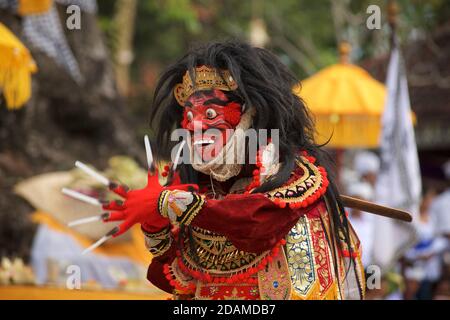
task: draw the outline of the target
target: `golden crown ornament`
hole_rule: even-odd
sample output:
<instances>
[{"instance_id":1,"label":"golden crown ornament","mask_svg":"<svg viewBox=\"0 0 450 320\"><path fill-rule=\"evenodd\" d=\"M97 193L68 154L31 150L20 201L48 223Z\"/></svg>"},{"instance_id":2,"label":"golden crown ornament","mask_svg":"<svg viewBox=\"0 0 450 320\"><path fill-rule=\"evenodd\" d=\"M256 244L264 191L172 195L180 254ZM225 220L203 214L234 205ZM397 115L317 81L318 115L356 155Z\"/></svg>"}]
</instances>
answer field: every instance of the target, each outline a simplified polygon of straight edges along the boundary
<instances>
[{"instance_id":1,"label":"golden crown ornament","mask_svg":"<svg viewBox=\"0 0 450 320\"><path fill-rule=\"evenodd\" d=\"M194 92L202 90L218 89L226 91L231 91L235 90L239 87L228 70L220 70L203 65L195 68L195 85L194 85L188 69L183 77L183 82L176 85L174 89L174 95L176 99L181 106L184 106L186 101Z\"/></svg>"}]
</instances>

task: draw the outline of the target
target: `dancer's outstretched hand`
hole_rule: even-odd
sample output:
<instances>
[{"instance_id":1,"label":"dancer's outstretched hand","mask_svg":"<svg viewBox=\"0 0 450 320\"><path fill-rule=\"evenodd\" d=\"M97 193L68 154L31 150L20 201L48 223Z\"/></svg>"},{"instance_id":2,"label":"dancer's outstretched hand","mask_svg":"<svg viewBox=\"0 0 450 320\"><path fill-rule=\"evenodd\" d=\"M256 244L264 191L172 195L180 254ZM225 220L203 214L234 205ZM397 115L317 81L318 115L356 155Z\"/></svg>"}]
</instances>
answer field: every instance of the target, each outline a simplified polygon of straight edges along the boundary
<instances>
[{"instance_id":1,"label":"dancer's outstretched hand","mask_svg":"<svg viewBox=\"0 0 450 320\"><path fill-rule=\"evenodd\" d=\"M187 191L198 190L198 186L194 184L180 184L181 181L178 173L175 173L172 182L169 186L161 186L158 179L158 171L154 169L154 173L149 172L147 185L145 188L136 190L129 190L127 186L110 183L110 190L122 197L125 201L112 201L103 205L103 209L112 211L104 215L103 221L123 221L118 227L117 231L112 235L115 237L124 233L136 223L140 223L145 230L149 232L157 232L169 224L169 220L160 215L158 209L158 200L162 191L167 190L185 190Z\"/></svg>"}]
</instances>

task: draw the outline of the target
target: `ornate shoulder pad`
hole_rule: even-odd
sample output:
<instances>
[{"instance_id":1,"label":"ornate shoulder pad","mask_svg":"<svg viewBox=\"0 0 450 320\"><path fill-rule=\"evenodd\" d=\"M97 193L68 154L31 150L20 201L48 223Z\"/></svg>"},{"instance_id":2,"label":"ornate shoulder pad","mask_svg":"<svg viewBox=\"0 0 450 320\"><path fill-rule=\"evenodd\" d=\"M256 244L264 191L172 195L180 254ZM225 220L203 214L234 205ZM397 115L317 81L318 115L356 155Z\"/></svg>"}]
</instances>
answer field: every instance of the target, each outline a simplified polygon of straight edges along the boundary
<instances>
[{"instance_id":1,"label":"ornate shoulder pad","mask_svg":"<svg viewBox=\"0 0 450 320\"><path fill-rule=\"evenodd\" d=\"M315 159L316 158L305 155L296 160L297 167L293 172L290 178L285 185L268 192L265 195L270 199L283 208L288 204L292 208L297 208L306 207L317 201L326 191L328 184L327 173L323 167L314 165Z\"/></svg>"}]
</instances>

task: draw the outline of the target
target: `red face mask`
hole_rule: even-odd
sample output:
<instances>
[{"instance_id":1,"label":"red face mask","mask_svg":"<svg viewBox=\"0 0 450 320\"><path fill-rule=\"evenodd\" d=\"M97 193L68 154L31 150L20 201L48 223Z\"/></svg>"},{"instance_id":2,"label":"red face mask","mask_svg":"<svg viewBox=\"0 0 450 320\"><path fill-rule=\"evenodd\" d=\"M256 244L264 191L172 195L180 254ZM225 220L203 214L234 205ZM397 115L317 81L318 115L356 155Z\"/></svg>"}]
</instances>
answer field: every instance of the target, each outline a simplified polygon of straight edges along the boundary
<instances>
[{"instance_id":1,"label":"red face mask","mask_svg":"<svg viewBox=\"0 0 450 320\"><path fill-rule=\"evenodd\" d=\"M235 129L239 123L241 118L241 104L234 101L230 101L223 91L214 88L214 90L205 92L196 92L186 101L184 109L183 119L181 124L182 128L191 131L191 144L198 155L203 161L207 162L213 159L228 141L232 135L226 133L226 129Z\"/></svg>"}]
</instances>

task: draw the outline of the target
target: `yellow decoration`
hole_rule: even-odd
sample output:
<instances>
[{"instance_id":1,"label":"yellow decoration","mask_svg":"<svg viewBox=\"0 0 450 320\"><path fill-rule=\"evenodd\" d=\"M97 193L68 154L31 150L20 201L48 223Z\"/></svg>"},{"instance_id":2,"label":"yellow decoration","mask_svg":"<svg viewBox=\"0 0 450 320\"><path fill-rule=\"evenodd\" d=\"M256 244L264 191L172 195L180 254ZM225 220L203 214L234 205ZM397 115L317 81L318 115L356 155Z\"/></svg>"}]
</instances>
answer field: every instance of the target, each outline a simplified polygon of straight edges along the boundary
<instances>
[{"instance_id":1,"label":"yellow decoration","mask_svg":"<svg viewBox=\"0 0 450 320\"><path fill-rule=\"evenodd\" d=\"M317 133L316 139L318 143L323 143L331 139L328 146L338 148L360 147L373 148L378 146L381 127L381 116L383 112L386 94L386 89L384 85L371 77L365 70L355 65L344 63L339 63L326 68L302 82L300 86L295 87L293 91L303 99L315 118Z\"/></svg>"},{"instance_id":2,"label":"yellow decoration","mask_svg":"<svg viewBox=\"0 0 450 320\"><path fill-rule=\"evenodd\" d=\"M22 16L30 15L35 14L40 14L46 12L48 12L53 3L53 0L20 0L19 2L18 13Z\"/></svg>"},{"instance_id":3,"label":"yellow decoration","mask_svg":"<svg viewBox=\"0 0 450 320\"><path fill-rule=\"evenodd\" d=\"M294 290L292 295L291 300L339 300L340 298L339 288L337 284L337 283L332 284L328 290L324 293L321 293L321 290L319 281L317 281L313 286L307 296L303 296L299 294Z\"/></svg>"},{"instance_id":4,"label":"yellow decoration","mask_svg":"<svg viewBox=\"0 0 450 320\"><path fill-rule=\"evenodd\" d=\"M31 95L31 74L37 71L36 65L29 51L9 29L0 22L0 91L3 91L8 109L18 109L24 105L29 99Z\"/></svg>"},{"instance_id":5,"label":"yellow decoration","mask_svg":"<svg viewBox=\"0 0 450 320\"><path fill-rule=\"evenodd\" d=\"M125 256L132 260L145 266L146 266L151 262L152 256L145 246L145 239L139 225L135 225L131 230L132 241L125 243L106 243L94 250L95 253L113 257L121 257ZM62 224L45 212L37 211L32 214L32 221L36 223L47 225L50 229L67 234L74 238L84 249L92 245L93 241Z\"/></svg>"},{"instance_id":6,"label":"yellow decoration","mask_svg":"<svg viewBox=\"0 0 450 320\"><path fill-rule=\"evenodd\" d=\"M121 290L100 290L88 289L72 290L58 287L42 286L9 285L5 286L0 286L0 300L166 300L172 296L162 291L148 292L132 292Z\"/></svg>"}]
</instances>

